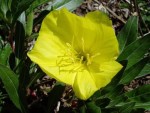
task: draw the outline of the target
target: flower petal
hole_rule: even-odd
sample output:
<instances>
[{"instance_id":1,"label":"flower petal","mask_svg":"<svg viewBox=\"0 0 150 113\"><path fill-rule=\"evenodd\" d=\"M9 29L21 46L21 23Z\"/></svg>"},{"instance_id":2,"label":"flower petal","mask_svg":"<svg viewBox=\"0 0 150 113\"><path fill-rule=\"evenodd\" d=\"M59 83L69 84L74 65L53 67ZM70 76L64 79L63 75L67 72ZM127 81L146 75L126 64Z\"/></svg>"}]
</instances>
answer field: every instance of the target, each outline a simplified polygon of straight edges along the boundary
<instances>
[{"instance_id":1,"label":"flower petal","mask_svg":"<svg viewBox=\"0 0 150 113\"><path fill-rule=\"evenodd\" d=\"M112 27L112 24L107 15L99 11L96 11L88 13L85 17L81 17L69 12L68 10L64 9L61 10L52 12L52 15L51 13L44 19L43 23L44 29L41 28L41 32L42 30L44 31L48 29L48 31L53 32L53 34L65 43L70 43L70 45L72 45L77 52L87 52L93 54L98 53L102 54L100 56L95 58L95 60L97 60L101 62L104 62L110 59L115 59L118 54L118 43L116 38L115 33ZM80 31L79 29L80 27Z\"/></svg>"},{"instance_id":2,"label":"flower petal","mask_svg":"<svg viewBox=\"0 0 150 113\"><path fill-rule=\"evenodd\" d=\"M75 93L75 95L79 98L84 100L88 99L91 95L93 95L96 90L98 90L98 88L96 86L95 82L92 77L88 70L82 70L84 71L79 71L76 76L75 79L73 86L73 89Z\"/></svg>"},{"instance_id":3,"label":"flower petal","mask_svg":"<svg viewBox=\"0 0 150 113\"><path fill-rule=\"evenodd\" d=\"M99 11L96 11L88 13L85 17L80 17L73 14L64 9L61 13L62 13L61 16L63 18L58 18L58 28L64 29L63 30L63 32L67 32L69 37L68 37L64 35L63 36L61 39L65 42L67 42L71 44L77 52L84 53L86 53L94 55L98 53L99 55L100 53L99 57L95 57L94 60L101 62L103 62L114 59L118 56L119 51L118 44L112 24L111 20L109 19L107 15ZM64 25L65 22L65 27Z\"/></svg>"},{"instance_id":4,"label":"flower petal","mask_svg":"<svg viewBox=\"0 0 150 113\"><path fill-rule=\"evenodd\" d=\"M56 36L57 32L59 32L57 26L57 21L60 11L54 11L49 14L48 15L43 21L39 34L38 38L32 50L32 51L29 52L28 55L32 61L38 64L46 65L51 66L56 66L56 61L58 56L62 56L65 53L66 47L65 43L61 41L60 37ZM55 33L56 31L56 34Z\"/></svg>"},{"instance_id":5,"label":"flower petal","mask_svg":"<svg viewBox=\"0 0 150 113\"><path fill-rule=\"evenodd\" d=\"M75 36L75 39L80 39L81 34L80 36L79 32L80 34L79 29L81 25L82 27L83 18L74 14L70 12L66 9L62 9L60 12L60 13L59 17L60 16L57 21L58 26L57 24L57 26L60 32L58 33L61 34L61 39L65 42L72 44L72 42ZM80 30L82 30L81 28Z\"/></svg>"},{"instance_id":6,"label":"flower petal","mask_svg":"<svg viewBox=\"0 0 150 113\"><path fill-rule=\"evenodd\" d=\"M72 85L74 82L75 77L77 73L78 72L72 71L60 71L60 68L59 67L55 67L47 66L40 65L41 68L45 73L53 78L54 78L59 81L65 83L69 85Z\"/></svg>"},{"instance_id":7,"label":"flower petal","mask_svg":"<svg viewBox=\"0 0 150 113\"><path fill-rule=\"evenodd\" d=\"M108 61L110 62L105 62L100 65L100 67L94 66L96 65L91 65L90 68L90 70L92 74L92 76L97 87L97 88L101 88L107 85L116 74L121 70L122 66L122 65L115 61Z\"/></svg>"},{"instance_id":8,"label":"flower petal","mask_svg":"<svg viewBox=\"0 0 150 113\"><path fill-rule=\"evenodd\" d=\"M87 14L85 18L84 25L82 26L86 26L84 28L85 31L82 33L84 33L85 47L86 48L90 50L89 53L90 54L94 55L98 53L100 55L96 57L94 57L94 60L96 60L96 62L103 62L114 59L118 56L119 52L119 48L118 44L113 27L112 28L112 23L110 19L109 19L107 15L99 11L95 11Z\"/></svg>"},{"instance_id":9,"label":"flower petal","mask_svg":"<svg viewBox=\"0 0 150 113\"><path fill-rule=\"evenodd\" d=\"M66 49L66 47L63 43L62 44L60 40L51 33L49 33L45 31L45 33L41 33L38 38L32 50L32 51L29 52L28 55L32 61L38 64L46 65L51 66L56 66L56 63L58 56L62 56L64 53ZM42 32L44 32L43 30Z\"/></svg>"}]
</instances>

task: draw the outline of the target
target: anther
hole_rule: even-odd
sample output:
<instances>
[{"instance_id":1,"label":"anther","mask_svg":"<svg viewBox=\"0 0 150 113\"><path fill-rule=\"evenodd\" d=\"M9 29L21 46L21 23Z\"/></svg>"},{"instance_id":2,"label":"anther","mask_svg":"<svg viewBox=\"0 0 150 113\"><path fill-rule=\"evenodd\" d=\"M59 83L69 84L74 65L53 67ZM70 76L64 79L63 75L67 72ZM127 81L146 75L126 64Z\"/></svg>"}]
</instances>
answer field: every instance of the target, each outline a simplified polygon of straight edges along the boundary
<instances>
[{"instance_id":1,"label":"anther","mask_svg":"<svg viewBox=\"0 0 150 113\"><path fill-rule=\"evenodd\" d=\"M81 56L80 60L80 64L83 62L84 58L84 56Z\"/></svg>"},{"instance_id":2,"label":"anther","mask_svg":"<svg viewBox=\"0 0 150 113\"><path fill-rule=\"evenodd\" d=\"M90 55L89 54L85 55L87 56L87 65L91 64L91 63Z\"/></svg>"},{"instance_id":3,"label":"anther","mask_svg":"<svg viewBox=\"0 0 150 113\"><path fill-rule=\"evenodd\" d=\"M91 56L92 59L98 56L100 56L100 53L96 53L96 54Z\"/></svg>"}]
</instances>

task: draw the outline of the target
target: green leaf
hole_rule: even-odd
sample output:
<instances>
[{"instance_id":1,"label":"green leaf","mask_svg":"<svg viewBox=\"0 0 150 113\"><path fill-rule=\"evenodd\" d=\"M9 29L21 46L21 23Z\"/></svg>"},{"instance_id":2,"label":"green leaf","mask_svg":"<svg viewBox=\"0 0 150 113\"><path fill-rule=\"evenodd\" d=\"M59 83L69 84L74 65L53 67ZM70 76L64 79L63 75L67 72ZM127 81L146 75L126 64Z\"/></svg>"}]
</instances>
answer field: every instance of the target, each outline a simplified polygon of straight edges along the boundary
<instances>
[{"instance_id":1,"label":"green leaf","mask_svg":"<svg viewBox=\"0 0 150 113\"><path fill-rule=\"evenodd\" d=\"M130 101L140 103L150 102L150 97L149 99L150 91L150 84L146 85L144 85L131 91L124 94L125 95L128 97L128 101Z\"/></svg>"},{"instance_id":2,"label":"green leaf","mask_svg":"<svg viewBox=\"0 0 150 113\"><path fill-rule=\"evenodd\" d=\"M97 99L95 102L95 104L101 108L105 108L109 103L110 101L111 100L107 98L103 98L101 99Z\"/></svg>"},{"instance_id":3,"label":"green leaf","mask_svg":"<svg viewBox=\"0 0 150 113\"><path fill-rule=\"evenodd\" d=\"M54 88L53 88L49 94L48 102L47 109L47 113L52 113L56 106L64 91L65 87L63 84L57 83L56 83Z\"/></svg>"},{"instance_id":4,"label":"green leaf","mask_svg":"<svg viewBox=\"0 0 150 113\"><path fill-rule=\"evenodd\" d=\"M80 112L81 113L86 113L86 106L84 106L86 105L82 106L79 108Z\"/></svg>"},{"instance_id":5,"label":"green leaf","mask_svg":"<svg viewBox=\"0 0 150 113\"><path fill-rule=\"evenodd\" d=\"M15 53L16 57L20 58L19 59L23 57L24 51L24 45L25 35L25 31L22 23L18 21L17 20L16 27L15 40Z\"/></svg>"},{"instance_id":6,"label":"green leaf","mask_svg":"<svg viewBox=\"0 0 150 113\"><path fill-rule=\"evenodd\" d=\"M25 12L26 11L22 12L18 19L18 21L22 23L24 27L25 30L26 26L26 16Z\"/></svg>"},{"instance_id":7,"label":"green leaf","mask_svg":"<svg viewBox=\"0 0 150 113\"><path fill-rule=\"evenodd\" d=\"M0 36L0 52L1 52L4 44L2 43L4 43L1 35Z\"/></svg>"},{"instance_id":8,"label":"green leaf","mask_svg":"<svg viewBox=\"0 0 150 113\"><path fill-rule=\"evenodd\" d=\"M87 112L90 113L101 113L101 111L100 107L96 106L97 105L93 102L88 102L87 104L86 102Z\"/></svg>"},{"instance_id":9,"label":"green leaf","mask_svg":"<svg viewBox=\"0 0 150 113\"><path fill-rule=\"evenodd\" d=\"M34 13L35 12L31 11L30 12L27 16L26 29L26 35L29 36L32 34L33 27L33 23Z\"/></svg>"},{"instance_id":10,"label":"green leaf","mask_svg":"<svg viewBox=\"0 0 150 113\"><path fill-rule=\"evenodd\" d=\"M138 77L142 77L142 76L150 74L150 63L147 63L143 69L138 76Z\"/></svg>"},{"instance_id":11,"label":"green leaf","mask_svg":"<svg viewBox=\"0 0 150 113\"><path fill-rule=\"evenodd\" d=\"M51 1L52 0L35 0L30 6L27 10L26 12L27 18L27 23L26 32L27 36L30 36L32 32L33 26L34 13L34 9L39 6L43 4L45 4ZM42 10L41 9L41 11L42 11ZM41 17L40 16L40 18L41 18Z\"/></svg>"},{"instance_id":12,"label":"green leaf","mask_svg":"<svg viewBox=\"0 0 150 113\"><path fill-rule=\"evenodd\" d=\"M40 35L37 33L32 33L28 38L29 40L38 39L36 38Z\"/></svg>"},{"instance_id":13,"label":"green leaf","mask_svg":"<svg viewBox=\"0 0 150 113\"><path fill-rule=\"evenodd\" d=\"M11 46L8 44L6 44L2 49L1 51L0 49L0 63L4 65L7 65L8 64L8 60L10 55L12 51Z\"/></svg>"},{"instance_id":14,"label":"green leaf","mask_svg":"<svg viewBox=\"0 0 150 113\"><path fill-rule=\"evenodd\" d=\"M4 18L6 18L6 14L8 10L9 9L7 4L8 0L0 0L0 5L1 3L0 8L1 12L2 11Z\"/></svg>"},{"instance_id":15,"label":"green leaf","mask_svg":"<svg viewBox=\"0 0 150 113\"><path fill-rule=\"evenodd\" d=\"M119 33L117 37L119 42L120 50L121 53L125 48L125 47L137 39L138 31L138 17L137 16L133 16L129 18L129 19L123 28Z\"/></svg>"},{"instance_id":16,"label":"green leaf","mask_svg":"<svg viewBox=\"0 0 150 113\"><path fill-rule=\"evenodd\" d=\"M129 102L131 103L127 103L122 106L119 107L119 111L117 112L122 113L130 113L135 105L135 102Z\"/></svg>"},{"instance_id":17,"label":"green leaf","mask_svg":"<svg viewBox=\"0 0 150 113\"><path fill-rule=\"evenodd\" d=\"M5 20L4 19L3 13L0 8L0 20L3 20L1 19ZM0 27L1 29L1 24Z\"/></svg>"},{"instance_id":18,"label":"green leaf","mask_svg":"<svg viewBox=\"0 0 150 113\"><path fill-rule=\"evenodd\" d=\"M76 8L82 4L84 0L55 0L53 3L52 7L54 8L52 9L60 9L65 7L66 8L71 11L75 10Z\"/></svg>"},{"instance_id":19,"label":"green leaf","mask_svg":"<svg viewBox=\"0 0 150 113\"><path fill-rule=\"evenodd\" d=\"M12 3L12 5L15 5L17 6L13 6L12 12L13 11L14 11L13 22L12 21L13 25L17 20L18 18L22 13L22 12L26 11L29 7L34 1L35 0L23 0L19 1L13 0ZM14 10L13 10L13 9L14 9Z\"/></svg>"},{"instance_id":20,"label":"green leaf","mask_svg":"<svg viewBox=\"0 0 150 113\"><path fill-rule=\"evenodd\" d=\"M30 70L29 65L30 65L27 60L21 60L18 66L18 70L19 80L19 85L18 92L20 99L21 103L22 113L29 113L28 108L28 104L27 100L26 91L27 87L26 87L28 83L29 79L29 68Z\"/></svg>"},{"instance_id":21,"label":"green leaf","mask_svg":"<svg viewBox=\"0 0 150 113\"><path fill-rule=\"evenodd\" d=\"M150 102L146 102L142 103L136 103L134 107L135 108L142 108L146 110L150 110Z\"/></svg>"},{"instance_id":22,"label":"green leaf","mask_svg":"<svg viewBox=\"0 0 150 113\"><path fill-rule=\"evenodd\" d=\"M126 84L130 82L139 75L139 74L147 63L149 59L150 58L145 58L143 59L136 64L132 66L132 67L127 70L126 70L121 79L119 83L122 84Z\"/></svg>"},{"instance_id":23,"label":"green leaf","mask_svg":"<svg viewBox=\"0 0 150 113\"><path fill-rule=\"evenodd\" d=\"M1 78L4 85L5 89L7 92L10 98L16 107L21 110L20 101L18 93L18 87L19 83L17 75L15 73L5 66L0 64L0 78Z\"/></svg>"},{"instance_id":24,"label":"green leaf","mask_svg":"<svg viewBox=\"0 0 150 113\"><path fill-rule=\"evenodd\" d=\"M148 34L142 38L139 39L135 41L126 47L124 50L119 56L117 60L120 61L124 60L128 60L128 62L127 69L134 65L135 64L142 59L148 50L149 50L150 46L150 33Z\"/></svg>"},{"instance_id":25,"label":"green leaf","mask_svg":"<svg viewBox=\"0 0 150 113\"><path fill-rule=\"evenodd\" d=\"M123 94L119 95L120 96L117 95L116 97L112 98L108 106L107 107L107 108L111 108L121 103L125 102L128 98Z\"/></svg>"},{"instance_id":26,"label":"green leaf","mask_svg":"<svg viewBox=\"0 0 150 113\"><path fill-rule=\"evenodd\" d=\"M33 25L34 27L38 24L40 23L40 25L42 21L49 12L50 11L45 10L41 12L38 17L34 19Z\"/></svg>"},{"instance_id":27,"label":"green leaf","mask_svg":"<svg viewBox=\"0 0 150 113\"><path fill-rule=\"evenodd\" d=\"M8 0L8 4L7 4L10 11L11 11L11 8L12 0Z\"/></svg>"},{"instance_id":28,"label":"green leaf","mask_svg":"<svg viewBox=\"0 0 150 113\"><path fill-rule=\"evenodd\" d=\"M114 86L114 88L112 90L111 89L109 93L108 91L105 95L105 97L111 98L112 99L116 97L117 96L121 95L123 93L123 89L124 85L118 85Z\"/></svg>"},{"instance_id":29,"label":"green leaf","mask_svg":"<svg viewBox=\"0 0 150 113\"><path fill-rule=\"evenodd\" d=\"M27 15L28 14L33 11L33 10L39 6L42 6L40 5L45 4L53 0L34 0L34 2L32 3L27 11Z\"/></svg>"}]
</instances>

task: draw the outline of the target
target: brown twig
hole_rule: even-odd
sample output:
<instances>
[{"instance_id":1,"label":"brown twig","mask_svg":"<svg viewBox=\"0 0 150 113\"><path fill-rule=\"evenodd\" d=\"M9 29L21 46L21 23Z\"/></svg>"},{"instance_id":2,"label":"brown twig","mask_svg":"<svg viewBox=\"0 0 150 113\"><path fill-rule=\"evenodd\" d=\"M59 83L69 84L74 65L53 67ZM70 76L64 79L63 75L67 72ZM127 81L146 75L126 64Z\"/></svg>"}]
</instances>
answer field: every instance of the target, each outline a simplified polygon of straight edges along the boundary
<instances>
[{"instance_id":1,"label":"brown twig","mask_svg":"<svg viewBox=\"0 0 150 113\"><path fill-rule=\"evenodd\" d=\"M110 9L110 8L103 4L102 0L101 3L104 7L105 7L107 11L113 15L115 17L124 24L127 22L119 16Z\"/></svg>"},{"instance_id":2,"label":"brown twig","mask_svg":"<svg viewBox=\"0 0 150 113\"><path fill-rule=\"evenodd\" d=\"M110 13L119 20L124 24L126 23L126 21L120 17L109 8L106 6L105 7L109 13Z\"/></svg>"},{"instance_id":3,"label":"brown twig","mask_svg":"<svg viewBox=\"0 0 150 113\"><path fill-rule=\"evenodd\" d=\"M135 8L136 12L137 12L139 17L139 21L143 23L148 32L150 32L150 30L147 25L143 19L141 14L136 0L133 0L133 1Z\"/></svg>"}]
</instances>

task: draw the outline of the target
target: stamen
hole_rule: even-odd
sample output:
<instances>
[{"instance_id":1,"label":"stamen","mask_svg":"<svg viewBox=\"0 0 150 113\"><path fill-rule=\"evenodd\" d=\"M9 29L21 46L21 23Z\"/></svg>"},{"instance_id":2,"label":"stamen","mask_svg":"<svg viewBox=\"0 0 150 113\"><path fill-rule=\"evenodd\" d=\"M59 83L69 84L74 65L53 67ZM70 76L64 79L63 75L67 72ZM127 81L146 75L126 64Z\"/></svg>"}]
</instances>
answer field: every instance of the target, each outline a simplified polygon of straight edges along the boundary
<instances>
[{"instance_id":1,"label":"stamen","mask_svg":"<svg viewBox=\"0 0 150 113\"><path fill-rule=\"evenodd\" d=\"M90 55L89 54L85 55L87 56L87 65L91 64L91 63Z\"/></svg>"},{"instance_id":2,"label":"stamen","mask_svg":"<svg viewBox=\"0 0 150 113\"><path fill-rule=\"evenodd\" d=\"M92 59L96 57L102 55L99 53L97 53L91 56Z\"/></svg>"},{"instance_id":3,"label":"stamen","mask_svg":"<svg viewBox=\"0 0 150 113\"><path fill-rule=\"evenodd\" d=\"M80 64L83 62L84 58L84 56L81 56L80 60Z\"/></svg>"},{"instance_id":4,"label":"stamen","mask_svg":"<svg viewBox=\"0 0 150 113\"><path fill-rule=\"evenodd\" d=\"M77 54L77 53L70 44L71 43L66 43L66 44L68 48L69 53L73 53Z\"/></svg>"}]
</instances>

